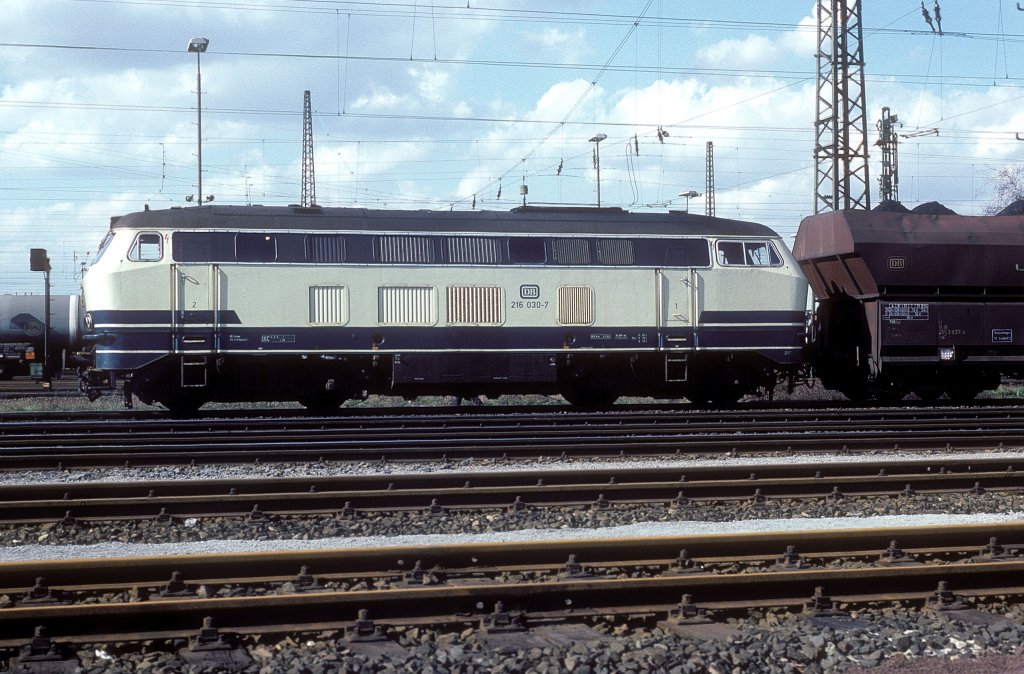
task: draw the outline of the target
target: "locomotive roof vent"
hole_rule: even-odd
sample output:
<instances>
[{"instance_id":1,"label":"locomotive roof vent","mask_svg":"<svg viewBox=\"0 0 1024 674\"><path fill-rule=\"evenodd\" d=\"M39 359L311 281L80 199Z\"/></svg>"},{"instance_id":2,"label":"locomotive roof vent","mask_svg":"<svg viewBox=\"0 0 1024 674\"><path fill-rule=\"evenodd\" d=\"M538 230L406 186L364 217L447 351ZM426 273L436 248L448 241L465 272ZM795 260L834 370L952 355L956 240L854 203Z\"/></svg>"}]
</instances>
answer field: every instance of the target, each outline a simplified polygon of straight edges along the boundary
<instances>
[{"instance_id":1,"label":"locomotive roof vent","mask_svg":"<svg viewBox=\"0 0 1024 674\"><path fill-rule=\"evenodd\" d=\"M295 214L315 215L319 215L323 214L323 209L320 205L302 206L295 204L289 204L289 206Z\"/></svg>"}]
</instances>

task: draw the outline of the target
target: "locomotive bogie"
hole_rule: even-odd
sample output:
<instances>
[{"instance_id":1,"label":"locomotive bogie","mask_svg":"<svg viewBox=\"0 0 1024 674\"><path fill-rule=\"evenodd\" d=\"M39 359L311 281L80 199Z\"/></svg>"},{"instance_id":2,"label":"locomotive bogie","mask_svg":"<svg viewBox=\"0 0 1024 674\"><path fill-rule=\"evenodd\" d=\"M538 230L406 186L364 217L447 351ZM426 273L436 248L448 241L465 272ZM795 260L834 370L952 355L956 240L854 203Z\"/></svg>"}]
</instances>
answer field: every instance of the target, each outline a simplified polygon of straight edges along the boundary
<instances>
[{"instance_id":1,"label":"locomotive bogie","mask_svg":"<svg viewBox=\"0 0 1024 674\"><path fill-rule=\"evenodd\" d=\"M520 209L511 213L454 214L321 209L205 207L133 214L112 223L113 238L86 276L84 290L93 332L95 374L124 378L127 391L143 400L186 410L208 400L298 400L312 407L327 408L366 394L492 396L514 393L560 394L584 405L606 404L623 395L649 395L721 402L765 389L802 366L806 283L777 235L758 225L679 214L630 214L614 209Z\"/></svg>"}]
</instances>

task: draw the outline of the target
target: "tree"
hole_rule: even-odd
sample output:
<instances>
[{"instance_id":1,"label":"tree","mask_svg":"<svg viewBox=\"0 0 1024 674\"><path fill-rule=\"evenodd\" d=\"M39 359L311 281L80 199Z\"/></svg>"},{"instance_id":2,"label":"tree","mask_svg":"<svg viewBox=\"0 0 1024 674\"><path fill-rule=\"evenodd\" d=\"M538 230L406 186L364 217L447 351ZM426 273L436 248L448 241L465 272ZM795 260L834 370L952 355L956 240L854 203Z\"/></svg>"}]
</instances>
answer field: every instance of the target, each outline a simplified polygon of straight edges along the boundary
<instances>
[{"instance_id":1,"label":"tree","mask_svg":"<svg viewBox=\"0 0 1024 674\"><path fill-rule=\"evenodd\" d=\"M992 215L997 213L1015 202L1024 199L1024 164L1011 164L994 171L991 183L994 194L993 202L985 209L987 214Z\"/></svg>"}]
</instances>

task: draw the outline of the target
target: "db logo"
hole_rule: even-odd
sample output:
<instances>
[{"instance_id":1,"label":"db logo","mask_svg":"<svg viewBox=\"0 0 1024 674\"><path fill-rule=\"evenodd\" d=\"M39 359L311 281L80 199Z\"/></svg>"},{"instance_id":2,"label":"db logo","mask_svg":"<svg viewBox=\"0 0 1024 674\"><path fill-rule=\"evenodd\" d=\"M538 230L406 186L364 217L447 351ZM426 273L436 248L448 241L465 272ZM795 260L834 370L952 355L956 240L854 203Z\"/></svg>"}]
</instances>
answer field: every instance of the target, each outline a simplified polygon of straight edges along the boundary
<instances>
[{"instance_id":1,"label":"db logo","mask_svg":"<svg viewBox=\"0 0 1024 674\"><path fill-rule=\"evenodd\" d=\"M540 289L538 285L530 284L520 286L520 295L521 299L538 299L541 295Z\"/></svg>"},{"instance_id":2,"label":"db logo","mask_svg":"<svg viewBox=\"0 0 1024 674\"><path fill-rule=\"evenodd\" d=\"M906 261L904 257L890 257L888 261L888 266L889 270L894 271L901 271L905 269L906 265Z\"/></svg>"}]
</instances>

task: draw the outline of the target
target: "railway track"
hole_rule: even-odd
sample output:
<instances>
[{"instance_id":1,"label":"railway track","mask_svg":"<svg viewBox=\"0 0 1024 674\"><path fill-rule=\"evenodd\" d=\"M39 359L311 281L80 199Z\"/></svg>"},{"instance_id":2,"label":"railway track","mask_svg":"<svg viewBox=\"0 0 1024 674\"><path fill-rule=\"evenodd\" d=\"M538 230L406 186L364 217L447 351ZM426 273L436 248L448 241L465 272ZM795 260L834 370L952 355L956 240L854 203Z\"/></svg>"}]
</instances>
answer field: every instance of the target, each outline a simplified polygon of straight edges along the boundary
<instances>
[{"instance_id":1,"label":"railway track","mask_svg":"<svg viewBox=\"0 0 1024 674\"><path fill-rule=\"evenodd\" d=\"M414 461L450 459L648 456L734 452L887 452L903 450L957 450L1001 448L1024 445L1024 411L1015 407L979 409L847 410L797 410L672 413L659 412L553 413L330 418L159 420L66 420L48 421L0 417L0 470L141 465L219 464L261 461Z\"/></svg>"},{"instance_id":2,"label":"railway track","mask_svg":"<svg viewBox=\"0 0 1024 674\"><path fill-rule=\"evenodd\" d=\"M1024 595L1020 579L1024 566L1024 524L1016 523L947 527L798 532L658 538L293 552L264 554L0 563L0 594L8 598L0 614L0 648L22 646L40 625L58 642L132 641L180 638L197 632L207 617L223 630L244 634L283 633L336 630L358 633L360 616L371 616L383 630L394 625L459 625L485 630L511 625L517 629L550 622L613 614L654 617L685 625L701 608L720 617L757 608L777 607L832 616L833 600L844 608L880 602L936 603L937 608L963 608L952 594L972 598Z\"/></svg>"},{"instance_id":3,"label":"railway track","mask_svg":"<svg viewBox=\"0 0 1024 674\"><path fill-rule=\"evenodd\" d=\"M47 387L41 382L25 376L7 380L0 381L0 399L55 398L61 398L84 397L78 389L78 379L76 373L72 371L63 372L62 377L52 380Z\"/></svg>"},{"instance_id":4,"label":"railway track","mask_svg":"<svg viewBox=\"0 0 1024 674\"><path fill-rule=\"evenodd\" d=\"M918 460L860 462L822 467L803 464L759 466L755 472L742 466L675 468L538 469L512 472L467 472L463 470L430 473L287 478L280 477L229 480L118 482L8 485L0 486L0 523L23 525L62 521L156 520L169 522L186 517L299 516L334 514L347 518L412 510L441 513L451 509L523 509L554 506L607 507L614 505L661 504L674 508L696 507L702 504L777 499L837 499L847 496L895 497L950 493L1017 492L1024 490L1024 473L1003 458L965 459L935 457Z\"/></svg>"}]
</instances>

